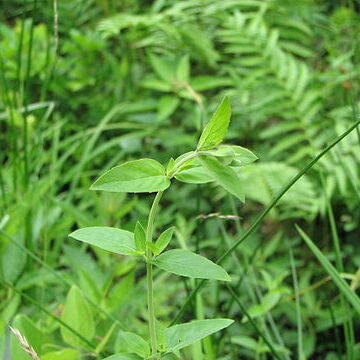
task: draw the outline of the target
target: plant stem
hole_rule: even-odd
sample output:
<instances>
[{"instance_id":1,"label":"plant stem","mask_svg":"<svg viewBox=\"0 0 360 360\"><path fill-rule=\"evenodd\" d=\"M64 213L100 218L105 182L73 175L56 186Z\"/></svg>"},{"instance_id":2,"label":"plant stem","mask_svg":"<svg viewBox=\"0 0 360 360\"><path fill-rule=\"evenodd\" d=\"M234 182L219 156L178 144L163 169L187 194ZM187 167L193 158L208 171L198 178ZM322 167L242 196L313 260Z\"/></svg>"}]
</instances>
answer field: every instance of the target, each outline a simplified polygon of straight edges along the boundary
<instances>
[{"instance_id":1,"label":"plant stem","mask_svg":"<svg viewBox=\"0 0 360 360\"><path fill-rule=\"evenodd\" d=\"M156 327L155 328L156 321L154 308L153 283L152 264L151 262L152 258L152 254L151 249L147 246L146 253L146 259L147 263L146 267L147 273L147 280L148 302L148 314L149 330L151 342L151 352L153 356L155 355L156 360L157 350ZM157 194L152 205L149 216L146 234L146 242L152 243L154 223L155 218L159 203L163 193L163 191L157 192Z\"/></svg>"}]
</instances>

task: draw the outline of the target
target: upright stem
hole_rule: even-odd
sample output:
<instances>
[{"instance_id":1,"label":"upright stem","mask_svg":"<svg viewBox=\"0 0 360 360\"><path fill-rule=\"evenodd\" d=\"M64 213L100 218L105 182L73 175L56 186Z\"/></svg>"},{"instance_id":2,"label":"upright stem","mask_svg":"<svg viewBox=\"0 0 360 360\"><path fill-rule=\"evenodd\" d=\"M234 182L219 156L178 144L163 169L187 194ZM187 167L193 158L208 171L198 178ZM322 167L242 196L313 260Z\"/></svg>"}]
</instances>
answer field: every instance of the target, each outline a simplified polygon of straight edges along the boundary
<instances>
[{"instance_id":1,"label":"upright stem","mask_svg":"<svg viewBox=\"0 0 360 360\"><path fill-rule=\"evenodd\" d=\"M146 257L147 263L146 267L147 271L148 310L149 329L151 342L151 351L152 355L157 355L157 348L156 329L155 325L156 321L154 309L153 282L152 266L151 262L152 258L152 254L151 249L147 246L146 253ZM152 243L154 223L155 218L159 203L163 193L163 191L157 192L157 194L152 205L149 216L146 234L146 242Z\"/></svg>"}]
</instances>

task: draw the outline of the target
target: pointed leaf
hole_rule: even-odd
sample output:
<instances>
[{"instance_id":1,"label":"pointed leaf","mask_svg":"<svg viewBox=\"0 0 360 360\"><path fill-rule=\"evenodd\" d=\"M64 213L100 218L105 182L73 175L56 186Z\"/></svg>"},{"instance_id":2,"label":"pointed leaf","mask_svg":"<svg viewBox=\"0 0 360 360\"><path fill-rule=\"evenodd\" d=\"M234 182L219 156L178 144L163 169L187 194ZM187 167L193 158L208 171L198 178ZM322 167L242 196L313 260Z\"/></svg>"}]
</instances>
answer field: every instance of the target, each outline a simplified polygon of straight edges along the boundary
<instances>
[{"instance_id":1,"label":"pointed leaf","mask_svg":"<svg viewBox=\"0 0 360 360\"><path fill-rule=\"evenodd\" d=\"M239 178L235 172L231 167L221 164L216 158L208 156L204 157L200 157L199 159L203 166L219 185L243 202L245 201L245 196L242 185Z\"/></svg>"},{"instance_id":2,"label":"pointed leaf","mask_svg":"<svg viewBox=\"0 0 360 360\"><path fill-rule=\"evenodd\" d=\"M144 228L142 226L139 221L137 221L134 232L134 237L135 243L137 250L141 251L145 251L146 245L146 236Z\"/></svg>"},{"instance_id":3,"label":"pointed leaf","mask_svg":"<svg viewBox=\"0 0 360 360\"><path fill-rule=\"evenodd\" d=\"M93 245L97 246L105 250L119 254L124 255L129 255L136 251L136 248L134 238L134 234L128 231L123 230L115 228L107 227L87 227L75 231L68 236L77 240Z\"/></svg>"},{"instance_id":4,"label":"pointed leaf","mask_svg":"<svg viewBox=\"0 0 360 360\"><path fill-rule=\"evenodd\" d=\"M95 325L92 313L90 309L89 305L78 288L76 286L72 286L67 296L63 312L60 319L87 339L91 340L95 333ZM71 346L83 348L87 346L78 336L65 327L61 326L61 333L63 340Z\"/></svg>"},{"instance_id":5,"label":"pointed leaf","mask_svg":"<svg viewBox=\"0 0 360 360\"><path fill-rule=\"evenodd\" d=\"M220 266L216 264L204 257L187 250L176 249L174 250L170 250L162 254L155 259L153 263L162 269L177 275L193 278L213 279L215 280L230 281L230 278L226 271Z\"/></svg>"},{"instance_id":6,"label":"pointed leaf","mask_svg":"<svg viewBox=\"0 0 360 360\"><path fill-rule=\"evenodd\" d=\"M130 161L118 166L117 166L106 172L96 180L90 188L90 190L100 190L112 192L132 192L134 193L163 191L170 186L170 181L165 174L165 168L158 162L152 159L139 159L141 160Z\"/></svg>"},{"instance_id":7,"label":"pointed leaf","mask_svg":"<svg viewBox=\"0 0 360 360\"><path fill-rule=\"evenodd\" d=\"M208 319L206 320L201 320L193 321L188 323L177 325L170 327L165 330L165 334L167 342L167 347L173 351L181 349L198 341L210 335L231 325L234 321L230 319Z\"/></svg>"},{"instance_id":8,"label":"pointed leaf","mask_svg":"<svg viewBox=\"0 0 360 360\"><path fill-rule=\"evenodd\" d=\"M170 228L166 230L160 235L155 244L155 255L158 255L163 252L163 251L168 245L171 240L172 237L174 232L174 227L170 227Z\"/></svg>"},{"instance_id":9,"label":"pointed leaf","mask_svg":"<svg viewBox=\"0 0 360 360\"><path fill-rule=\"evenodd\" d=\"M149 345L143 338L136 334L131 332L120 331L117 338L115 346L115 351L118 352L133 353L138 355L146 359L150 354L150 349Z\"/></svg>"},{"instance_id":10,"label":"pointed leaf","mask_svg":"<svg viewBox=\"0 0 360 360\"><path fill-rule=\"evenodd\" d=\"M228 127L230 122L231 112L231 107L230 102L228 97L224 97L221 103L216 110L214 114L208 123L205 127L198 142L197 150L209 150L215 147L220 144L223 140L227 132Z\"/></svg>"}]
</instances>

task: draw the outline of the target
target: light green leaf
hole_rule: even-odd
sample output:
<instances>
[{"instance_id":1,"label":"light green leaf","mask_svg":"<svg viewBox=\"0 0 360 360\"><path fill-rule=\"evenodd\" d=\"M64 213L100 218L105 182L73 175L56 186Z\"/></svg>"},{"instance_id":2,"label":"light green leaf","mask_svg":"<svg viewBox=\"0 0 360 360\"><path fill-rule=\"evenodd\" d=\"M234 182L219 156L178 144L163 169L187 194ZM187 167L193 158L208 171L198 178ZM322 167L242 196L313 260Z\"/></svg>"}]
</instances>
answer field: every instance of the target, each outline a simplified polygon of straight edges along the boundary
<instances>
[{"instance_id":1,"label":"light green leaf","mask_svg":"<svg viewBox=\"0 0 360 360\"><path fill-rule=\"evenodd\" d=\"M84 298L81 292L76 286L72 286L67 296L63 312L60 319L87 339L91 340L95 333L95 326L92 313L88 303ZM64 341L68 344L75 347L86 348L87 346L77 335L61 325L61 335Z\"/></svg>"},{"instance_id":2,"label":"light green leaf","mask_svg":"<svg viewBox=\"0 0 360 360\"><path fill-rule=\"evenodd\" d=\"M227 132L228 127L230 122L231 112L231 107L230 102L228 97L224 97L224 98L212 117L205 127L198 142L197 150L209 150L215 147L221 143Z\"/></svg>"},{"instance_id":3,"label":"light green leaf","mask_svg":"<svg viewBox=\"0 0 360 360\"><path fill-rule=\"evenodd\" d=\"M212 156L224 158L229 159L225 164L230 164L234 166L244 166L252 163L259 158L249 150L240 146L234 145L221 145L216 149L208 151Z\"/></svg>"},{"instance_id":4,"label":"light green leaf","mask_svg":"<svg viewBox=\"0 0 360 360\"><path fill-rule=\"evenodd\" d=\"M183 83L187 83L189 82L190 70L190 61L188 53L179 60L176 70L176 74L177 80Z\"/></svg>"},{"instance_id":5,"label":"light green leaf","mask_svg":"<svg viewBox=\"0 0 360 360\"><path fill-rule=\"evenodd\" d=\"M174 113L174 112L178 106L180 101L178 97L172 96L162 96L159 102L158 111L158 121L162 121L166 119Z\"/></svg>"},{"instance_id":6,"label":"light green leaf","mask_svg":"<svg viewBox=\"0 0 360 360\"><path fill-rule=\"evenodd\" d=\"M107 227L87 227L75 231L68 236L77 240L93 245L97 246L105 250L119 254L124 255L130 255L136 252L136 248L134 238L134 234L128 231L123 230L115 228Z\"/></svg>"},{"instance_id":7,"label":"light green leaf","mask_svg":"<svg viewBox=\"0 0 360 360\"><path fill-rule=\"evenodd\" d=\"M174 227L170 227L170 228L166 230L160 235L155 244L155 253L154 253L156 256L163 252L163 251L168 245L172 238L174 231Z\"/></svg>"},{"instance_id":8,"label":"light green leaf","mask_svg":"<svg viewBox=\"0 0 360 360\"><path fill-rule=\"evenodd\" d=\"M110 356L102 360L142 360L142 358L135 354L131 354L120 353L122 354L116 354Z\"/></svg>"},{"instance_id":9,"label":"light green leaf","mask_svg":"<svg viewBox=\"0 0 360 360\"><path fill-rule=\"evenodd\" d=\"M245 196L243 188L239 178L233 169L220 163L215 157L205 156L207 157L199 157L199 160L203 166L219 185L243 202L245 201Z\"/></svg>"},{"instance_id":10,"label":"light green leaf","mask_svg":"<svg viewBox=\"0 0 360 360\"><path fill-rule=\"evenodd\" d=\"M117 166L106 172L96 180L90 188L90 190L100 190L112 192L132 192L134 193L163 191L170 186L170 181L165 174L165 168L158 162L152 159L138 159L140 160L130 161L118 166Z\"/></svg>"},{"instance_id":11,"label":"light green leaf","mask_svg":"<svg viewBox=\"0 0 360 360\"><path fill-rule=\"evenodd\" d=\"M177 275L193 278L213 279L215 280L230 281L230 278L226 271L220 266L206 258L190 251L178 249L174 249L166 252L157 257L156 258L153 263L162 269Z\"/></svg>"},{"instance_id":12,"label":"light green leaf","mask_svg":"<svg viewBox=\"0 0 360 360\"><path fill-rule=\"evenodd\" d=\"M61 349L63 350L56 351L52 351L47 353L42 356L41 355L41 360L76 360L80 359L80 353L77 351L73 349Z\"/></svg>"},{"instance_id":13,"label":"light green leaf","mask_svg":"<svg viewBox=\"0 0 360 360\"><path fill-rule=\"evenodd\" d=\"M317 258L325 270L329 275L345 298L347 299L357 312L360 315L360 299L357 295L339 274L335 268L328 260L323 254L320 250L313 242L305 233L301 228L295 225L297 230L305 242L313 253Z\"/></svg>"},{"instance_id":14,"label":"light green leaf","mask_svg":"<svg viewBox=\"0 0 360 360\"><path fill-rule=\"evenodd\" d=\"M134 237L135 243L137 250L141 251L145 251L146 245L146 236L144 228L142 226L138 220L136 223L136 224L134 232Z\"/></svg>"},{"instance_id":15,"label":"light green leaf","mask_svg":"<svg viewBox=\"0 0 360 360\"><path fill-rule=\"evenodd\" d=\"M175 177L178 180L187 183L197 184L208 183L214 181L213 177L210 175L208 171L201 166L197 166L199 167L196 167L184 170L177 174Z\"/></svg>"},{"instance_id":16,"label":"light green leaf","mask_svg":"<svg viewBox=\"0 0 360 360\"><path fill-rule=\"evenodd\" d=\"M22 335L24 335L35 351L38 355L42 355L44 347L51 341L47 335L39 329L33 321L25 315L19 313L12 322L12 326L20 331ZM11 351L13 360L24 360L31 359L31 357L25 353L19 342L18 338L12 334L11 337Z\"/></svg>"},{"instance_id":17,"label":"light green leaf","mask_svg":"<svg viewBox=\"0 0 360 360\"><path fill-rule=\"evenodd\" d=\"M136 334L131 332L120 331L117 338L115 346L115 351L118 352L133 353L139 355L140 357L147 358L150 354L150 349L149 345L143 338Z\"/></svg>"},{"instance_id":18,"label":"light green leaf","mask_svg":"<svg viewBox=\"0 0 360 360\"><path fill-rule=\"evenodd\" d=\"M181 349L198 341L206 337L231 325L234 321L230 319L208 319L206 320L201 320L193 321L188 323L177 325L170 327L165 330L165 334L167 342L167 347L173 351Z\"/></svg>"}]
</instances>

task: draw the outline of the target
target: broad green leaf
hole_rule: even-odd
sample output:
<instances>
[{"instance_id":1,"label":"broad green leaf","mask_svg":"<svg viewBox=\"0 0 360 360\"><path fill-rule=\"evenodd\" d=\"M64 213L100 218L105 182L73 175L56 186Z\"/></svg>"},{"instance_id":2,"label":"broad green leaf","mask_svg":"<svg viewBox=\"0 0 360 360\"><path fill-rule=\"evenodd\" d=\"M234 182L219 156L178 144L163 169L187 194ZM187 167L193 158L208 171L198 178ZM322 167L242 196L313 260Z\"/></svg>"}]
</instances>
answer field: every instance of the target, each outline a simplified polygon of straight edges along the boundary
<instances>
[{"instance_id":1,"label":"broad green leaf","mask_svg":"<svg viewBox=\"0 0 360 360\"><path fill-rule=\"evenodd\" d=\"M61 316L62 321L82 335L85 339L91 340L95 333L95 325L92 313L88 303L84 298L81 292L76 286L72 286L68 293L63 312ZM64 341L68 344L75 347L86 348L87 346L78 336L65 327L61 326L61 335Z\"/></svg>"},{"instance_id":2,"label":"broad green leaf","mask_svg":"<svg viewBox=\"0 0 360 360\"><path fill-rule=\"evenodd\" d=\"M170 158L170 159L167 166L166 170L166 174L169 174L173 169L175 164L175 160L172 158Z\"/></svg>"},{"instance_id":3,"label":"broad green leaf","mask_svg":"<svg viewBox=\"0 0 360 360\"><path fill-rule=\"evenodd\" d=\"M208 319L206 320L201 320L193 321L188 323L177 325L170 327L165 330L165 334L167 342L167 347L173 351L181 349L198 341L206 337L231 325L234 321L230 319Z\"/></svg>"},{"instance_id":4,"label":"broad green leaf","mask_svg":"<svg viewBox=\"0 0 360 360\"><path fill-rule=\"evenodd\" d=\"M155 250L154 254L157 255L158 255L163 252L163 251L168 245L172 238L174 231L174 227L170 227L170 228L166 230L160 235L155 244Z\"/></svg>"},{"instance_id":5,"label":"broad green leaf","mask_svg":"<svg viewBox=\"0 0 360 360\"><path fill-rule=\"evenodd\" d=\"M134 237L135 243L137 250L141 251L145 251L146 245L146 236L144 228L142 226L139 221L137 221L134 232Z\"/></svg>"},{"instance_id":6,"label":"broad green leaf","mask_svg":"<svg viewBox=\"0 0 360 360\"><path fill-rule=\"evenodd\" d=\"M130 161L118 166L117 166L106 172L96 180L90 188L90 190L100 190L112 192L132 192L134 193L163 191L170 186L170 181L165 174L165 168L158 162L152 159L138 159L140 160Z\"/></svg>"},{"instance_id":7,"label":"broad green leaf","mask_svg":"<svg viewBox=\"0 0 360 360\"><path fill-rule=\"evenodd\" d=\"M61 349L63 350L56 351L52 351L47 353L42 356L41 355L41 360L76 360L80 359L80 353L77 351L73 349Z\"/></svg>"},{"instance_id":8,"label":"broad green leaf","mask_svg":"<svg viewBox=\"0 0 360 360\"><path fill-rule=\"evenodd\" d=\"M105 360L142 360L142 358L135 354L130 353L128 354L122 353L120 354L116 354L112 355L109 357L102 359Z\"/></svg>"},{"instance_id":9,"label":"broad green leaf","mask_svg":"<svg viewBox=\"0 0 360 360\"><path fill-rule=\"evenodd\" d=\"M222 164L214 157L205 156L207 157L199 157L199 160L203 166L219 185L243 202L245 201L245 196L243 188L239 178L235 172L231 167Z\"/></svg>"},{"instance_id":10,"label":"broad green leaf","mask_svg":"<svg viewBox=\"0 0 360 360\"><path fill-rule=\"evenodd\" d=\"M166 252L155 258L153 263L162 269L174 274L186 277L230 281L230 278L226 271L220 266L206 258L190 251L178 249L174 249Z\"/></svg>"},{"instance_id":11,"label":"broad green leaf","mask_svg":"<svg viewBox=\"0 0 360 360\"><path fill-rule=\"evenodd\" d=\"M228 127L230 122L231 112L231 107L230 102L228 97L224 97L221 103L216 110L214 114L208 123L205 127L198 142L197 150L209 150L215 147L220 144L223 140L227 132Z\"/></svg>"},{"instance_id":12,"label":"broad green leaf","mask_svg":"<svg viewBox=\"0 0 360 360\"><path fill-rule=\"evenodd\" d=\"M198 166L196 167L184 170L177 174L175 177L178 180L187 183L197 184L208 183L214 181L214 179L206 169L205 170L202 166Z\"/></svg>"},{"instance_id":13,"label":"broad green leaf","mask_svg":"<svg viewBox=\"0 0 360 360\"><path fill-rule=\"evenodd\" d=\"M149 345L143 338L136 334L131 332L120 331L117 338L115 346L115 351L118 352L133 353L138 355L144 358L148 357L150 354L150 349Z\"/></svg>"},{"instance_id":14,"label":"broad green leaf","mask_svg":"<svg viewBox=\"0 0 360 360\"><path fill-rule=\"evenodd\" d=\"M329 275L345 298L347 299L357 312L360 315L360 299L357 295L339 274L335 267L332 265L320 250L307 235L301 228L295 225L297 230L305 242L313 253L317 258L325 270Z\"/></svg>"},{"instance_id":15,"label":"broad green leaf","mask_svg":"<svg viewBox=\"0 0 360 360\"><path fill-rule=\"evenodd\" d=\"M173 64L167 59L157 56L153 54L149 54L149 60L152 67L154 71L157 75L159 78L168 83L172 83L175 77L175 73L174 64Z\"/></svg>"},{"instance_id":16,"label":"broad green leaf","mask_svg":"<svg viewBox=\"0 0 360 360\"><path fill-rule=\"evenodd\" d=\"M119 254L124 255L130 255L136 252L136 248L134 238L134 234L128 231L123 230L115 228L107 227L87 227L75 231L68 236L77 240L93 245L97 246L105 250Z\"/></svg>"}]
</instances>

